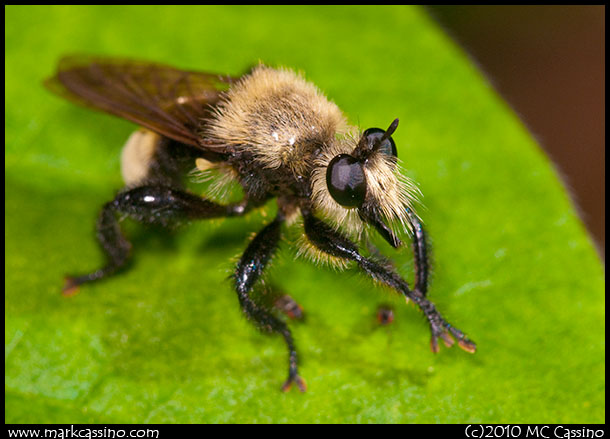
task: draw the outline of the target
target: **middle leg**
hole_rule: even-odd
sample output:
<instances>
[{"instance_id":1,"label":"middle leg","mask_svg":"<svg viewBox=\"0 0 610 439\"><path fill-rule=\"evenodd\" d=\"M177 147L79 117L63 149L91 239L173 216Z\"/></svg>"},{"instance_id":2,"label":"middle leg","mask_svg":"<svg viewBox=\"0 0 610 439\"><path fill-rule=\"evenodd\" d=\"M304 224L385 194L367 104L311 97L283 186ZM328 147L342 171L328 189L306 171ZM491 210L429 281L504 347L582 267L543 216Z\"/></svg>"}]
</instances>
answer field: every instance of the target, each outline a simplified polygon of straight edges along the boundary
<instances>
[{"instance_id":1,"label":"middle leg","mask_svg":"<svg viewBox=\"0 0 610 439\"><path fill-rule=\"evenodd\" d=\"M294 381L302 393L306 390L305 382L298 374L298 367L297 354L291 332L286 323L276 317L267 306L254 300L251 294L256 283L262 274L265 267L271 259L277 248L281 237L281 227L285 219L279 213L275 220L262 229L250 243L239 261L234 274L235 287L242 310L246 316L250 320L260 329L267 332L278 333L284 337L289 353L289 364L288 377L282 387L283 392L289 390Z\"/></svg>"}]
</instances>

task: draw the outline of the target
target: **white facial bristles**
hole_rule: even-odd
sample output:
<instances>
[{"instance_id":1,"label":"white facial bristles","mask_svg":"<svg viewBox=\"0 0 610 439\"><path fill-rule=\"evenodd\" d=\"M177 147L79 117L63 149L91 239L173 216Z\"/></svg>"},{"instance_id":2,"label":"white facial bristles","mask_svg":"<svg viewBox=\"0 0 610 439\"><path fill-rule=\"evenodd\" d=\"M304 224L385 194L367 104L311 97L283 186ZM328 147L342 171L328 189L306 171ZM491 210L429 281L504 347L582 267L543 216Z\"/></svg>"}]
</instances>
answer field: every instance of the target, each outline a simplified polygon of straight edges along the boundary
<instances>
[{"instance_id":1,"label":"white facial bristles","mask_svg":"<svg viewBox=\"0 0 610 439\"><path fill-rule=\"evenodd\" d=\"M422 195L415 183L403 174L396 159L385 154L379 152L369 159L364 167L367 183L367 201L373 199L373 203L390 223L390 227L396 232L398 228L411 233L411 225L408 219L407 208L414 212L414 205Z\"/></svg>"},{"instance_id":2,"label":"white facial bristles","mask_svg":"<svg viewBox=\"0 0 610 439\"><path fill-rule=\"evenodd\" d=\"M346 124L345 118L337 106L326 98L316 86L291 70L275 69L259 65L224 94L221 101L216 107L214 116L205 128L205 137L216 142L249 152L264 167L274 169L284 166L301 175L310 165L307 161L316 145L320 145L331 141L337 132L344 131Z\"/></svg>"},{"instance_id":3,"label":"white facial bristles","mask_svg":"<svg viewBox=\"0 0 610 439\"><path fill-rule=\"evenodd\" d=\"M399 164L396 159L383 153L376 153L366 161L364 168L367 190L365 202L375 207L388 222L393 231L397 234L401 231L412 232L407 213L407 208L414 210L413 206L422 195L417 186L401 172ZM322 154L315 164L315 168L312 174L312 198L315 209L338 229L343 230L356 239L360 239L365 228L357 210L345 208L335 201L329 192L326 179L327 168L331 160L339 154L351 154L358 143L356 134L351 134L336 142Z\"/></svg>"}]
</instances>

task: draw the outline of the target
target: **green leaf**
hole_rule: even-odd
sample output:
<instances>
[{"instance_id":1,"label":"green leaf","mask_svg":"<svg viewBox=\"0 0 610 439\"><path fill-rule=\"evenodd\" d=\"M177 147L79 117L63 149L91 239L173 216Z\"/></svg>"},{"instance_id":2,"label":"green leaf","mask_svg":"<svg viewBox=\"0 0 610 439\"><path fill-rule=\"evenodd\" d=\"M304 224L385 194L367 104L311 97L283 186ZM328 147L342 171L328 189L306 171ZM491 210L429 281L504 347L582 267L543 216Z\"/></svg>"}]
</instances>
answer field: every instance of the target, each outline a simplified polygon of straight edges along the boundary
<instances>
[{"instance_id":1,"label":"green leaf","mask_svg":"<svg viewBox=\"0 0 610 439\"><path fill-rule=\"evenodd\" d=\"M553 167L524 126L465 55L418 7L245 7L7 6L5 24L5 404L5 422L520 422L605 422L605 279L602 264ZM130 226L135 252L130 270L101 284L84 287L79 295L67 299L60 294L63 274L94 269L104 261L93 234L97 211L120 187L119 152L133 125L74 106L45 92L40 82L53 71L58 58L65 53L88 53L145 58L186 68L239 74L258 60L301 70L362 127L387 126L396 116L402 121L394 137L407 171L424 192L422 215L434 245L433 283L428 294L445 316L477 341L478 351L474 356L455 348L430 353L428 328L419 310L352 271L337 273L294 258L286 242L269 275L305 308L306 322L291 324L302 360L301 373L308 383L307 394L279 392L286 373L287 354L281 337L259 334L243 317L227 277L248 236L268 220L261 216L191 225L170 233ZM395 306L396 322L384 328L375 324L375 308L386 301ZM412 277L412 259L408 251L390 253L407 279Z\"/></svg>"}]
</instances>

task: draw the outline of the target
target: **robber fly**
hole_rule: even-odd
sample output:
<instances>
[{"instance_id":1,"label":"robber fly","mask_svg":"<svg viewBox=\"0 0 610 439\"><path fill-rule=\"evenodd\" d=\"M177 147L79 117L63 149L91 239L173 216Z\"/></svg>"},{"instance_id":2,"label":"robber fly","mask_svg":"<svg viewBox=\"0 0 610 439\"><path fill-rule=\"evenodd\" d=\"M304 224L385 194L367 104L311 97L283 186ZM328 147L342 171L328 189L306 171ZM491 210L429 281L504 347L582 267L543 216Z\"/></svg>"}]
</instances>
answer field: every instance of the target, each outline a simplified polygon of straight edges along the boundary
<instances>
[{"instance_id":1,"label":"robber fly","mask_svg":"<svg viewBox=\"0 0 610 439\"><path fill-rule=\"evenodd\" d=\"M460 347L470 353L476 350L475 343L446 321L427 297L429 267L425 232L413 206L418 192L416 186L400 172L396 146L392 136L398 125L398 118L386 129L370 128L363 131L349 124L340 109L315 86L293 71L259 65L240 77L181 70L157 63L86 56L71 56L61 60L56 74L45 83L50 90L74 102L127 119L141 127L128 140L122 151L121 168L125 186L115 198L103 206L97 224L97 236L107 257L107 263L101 268L87 274L67 277L63 293L73 294L80 285L105 279L125 267L132 246L120 230L120 219L128 217L140 223L170 226L179 222L213 218L242 216L276 198L278 213L248 244L233 273L232 280L242 311L261 330L282 335L289 351L288 377L281 388L286 392L294 382L302 392L306 384L298 373L297 353L290 329L270 305L258 300L253 290L278 247L284 229L291 224L301 229L298 253L339 268L355 265L374 280L393 289L415 303L423 312L430 326L432 352L439 352L438 338L450 347L456 338ZM367 233L377 231L394 249L401 246L400 231L412 235L416 277L411 287L391 266L359 250L368 246ZM221 185L237 182L243 190L243 200L224 204L186 190L185 181L193 168L202 175L215 171Z\"/></svg>"}]
</instances>

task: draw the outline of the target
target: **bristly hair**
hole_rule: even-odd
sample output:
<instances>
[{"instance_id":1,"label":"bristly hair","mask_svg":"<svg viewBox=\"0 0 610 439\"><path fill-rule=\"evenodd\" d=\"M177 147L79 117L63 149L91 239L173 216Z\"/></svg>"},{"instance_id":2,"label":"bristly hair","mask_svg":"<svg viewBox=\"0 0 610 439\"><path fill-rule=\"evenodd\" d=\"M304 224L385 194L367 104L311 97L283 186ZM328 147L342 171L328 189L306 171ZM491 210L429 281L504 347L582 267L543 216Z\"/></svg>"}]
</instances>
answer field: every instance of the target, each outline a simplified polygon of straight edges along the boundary
<instances>
[{"instance_id":1,"label":"bristly hair","mask_svg":"<svg viewBox=\"0 0 610 439\"><path fill-rule=\"evenodd\" d=\"M367 184L366 202L376 207L381 215L387 220L394 233L402 232L411 233L411 227L406 210L408 208L414 211L414 205L420 200L421 192L415 183L402 172L399 159L378 151L366 161L364 168ZM359 215L357 209L347 209L335 201L328 190L326 179L327 168L331 160L339 154L351 154L361 137L361 133L353 130L325 149L315 163L315 168L312 174L312 199L315 210L319 212L338 229L344 231L357 239L361 238L365 229L364 224Z\"/></svg>"},{"instance_id":2,"label":"bristly hair","mask_svg":"<svg viewBox=\"0 0 610 439\"><path fill-rule=\"evenodd\" d=\"M313 209L320 215L329 220L336 229L342 230L357 239L361 238L366 228L356 209L347 209L337 203L329 193L326 180L326 173L330 161L339 154L352 154L362 138L362 133L355 127L349 125L341 110L314 85L292 70L271 68L260 64L222 95L220 101L213 110L213 116L204 128L204 135L215 143L230 145L235 149L249 152L261 166L270 169L288 168L296 175L306 176L312 168L311 158L315 149L320 153L314 161L311 179ZM364 164L367 186L366 203L376 209L396 234L402 231L411 232L406 209L414 210L413 205L421 194L415 184L400 172L399 160L380 151L374 151ZM266 119L264 124L256 118L265 113ZM392 132L398 123L396 119L388 130Z\"/></svg>"},{"instance_id":3,"label":"bristly hair","mask_svg":"<svg viewBox=\"0 0 610 439\"><path fill-rule=\"evenodd\" d=\"M276 169L283 166L289 168L297 175L303 175L310 166L307 160L314 148L327 142L346 128L347 122L341 111L333 102L329 101L317 87L292 70L270 68L261 64L223 94L219 103L214 109L213 117L204 128L204 136L220 144L231 145L238 149L243 149L253 154L254 158L265 168ZM266 115L266 123L262 124L256 119L261 113Z\"/></svg>"},{"instance_id":4,"label":"bristly hair","mask_svg":"<svg viewBox=\"0 0 610 439\"><path fill-rule=\"evenodd\" d=\"M303 228L301 220L298 225L301 227L296 229L301 231L296 240L296 257L300 257L307 258L317 265L325 265L339 271L346 269L350 264L347 259L336 257L328 253L321 251L320 249L310 242L306 235L302 232Z\"/></svg>"},{"instance_id":5,"label":"bristly hair","mask_svg":"<svg viewBox=\"0 0 610 439\"><path fill-rule=\"evenodd\" d=\"M206 183L210 183L205 191L205 196L214 201L227 204L233 192L241 187L238 181L238 175L232 167L223 162L211 162L203 158L196 158L195 163L196 167L189 172L189 177L193 183L201 184Z\"/></svg>"}]
</instances>

